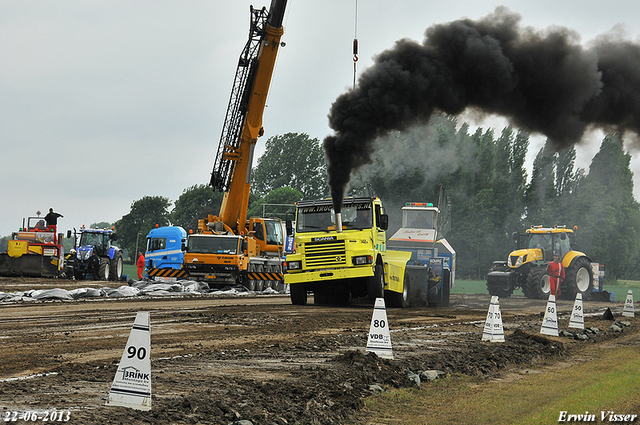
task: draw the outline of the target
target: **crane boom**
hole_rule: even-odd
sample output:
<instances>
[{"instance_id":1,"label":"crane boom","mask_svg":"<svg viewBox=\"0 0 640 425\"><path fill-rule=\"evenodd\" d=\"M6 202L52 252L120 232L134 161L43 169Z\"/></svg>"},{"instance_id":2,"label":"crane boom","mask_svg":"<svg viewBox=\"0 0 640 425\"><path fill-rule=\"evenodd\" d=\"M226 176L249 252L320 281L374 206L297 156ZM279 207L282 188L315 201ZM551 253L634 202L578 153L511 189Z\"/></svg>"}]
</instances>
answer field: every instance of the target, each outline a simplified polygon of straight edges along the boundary
<instances>
[{"instance_id":1,"label":"crane boom","mask_svg":"<svg viewBox=\"0 0 640 425\"><path fill-rule=\"evenodd\" d=\"M284 32L282 24L287 0L272 0L269 11L264 8L258 10L251 7L251 22L249 39L240 56L220 140L211 175L210 185L216 190L225 191L218 220L237 234L245 232L250 186L250 176L255 146L258 138L263 134L262 119L281 36Z\"/></svg>"}]
</instances>

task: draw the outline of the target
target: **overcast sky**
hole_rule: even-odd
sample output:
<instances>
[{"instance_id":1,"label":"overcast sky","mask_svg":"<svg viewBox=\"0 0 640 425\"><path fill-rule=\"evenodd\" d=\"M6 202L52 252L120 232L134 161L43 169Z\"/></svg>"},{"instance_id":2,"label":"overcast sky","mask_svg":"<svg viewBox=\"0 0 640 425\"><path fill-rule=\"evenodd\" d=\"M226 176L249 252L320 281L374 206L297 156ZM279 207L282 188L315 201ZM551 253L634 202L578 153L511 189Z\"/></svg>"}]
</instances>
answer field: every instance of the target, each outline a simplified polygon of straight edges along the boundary
<instances>
[{"instance_id":1,"label":"overcast sky","mask_svg":"<svg viewBox=\"0 0 640 425\"><path fill-rule=\"evenodd\" d=\"M2 183L0 187L0 236L9 234L20 226L23 218L52 208L65 216L59 222L60 231L102 221L113 222L129 212L132 202L146 195L163 196L175 201L186 187L208 183L239 55L249 35L249 5L268 7L270 0L257 1L240 0L180 1L0 0L0 150ZM540 30L556 25L576 30L585 46L599 34L622 29L634 42L640 33L640 5L637 1L543 0L534 1L462 0L358 0L350 0L289 0L285 17L284 47L280 50L264 117L265 134L258 146L258 156L269 136L299 131L321 140L331 132L326 119L332 102L353 83L352 42L357 29L359 44L358 72L370 65L372 56L390 47L401 37L422 41L426 27L466 17L478 20L503 5L522 16L522 24ZM602 134L596 134L577 147L579 166L587 168L601 141ZM636 175L636 199L640 188L640 163L631 149L633 170ZM475 125L501 130L505 120L495 118ZM529 155L533 157L545 138L533 137Z\"/></svg>"}]
</instances>

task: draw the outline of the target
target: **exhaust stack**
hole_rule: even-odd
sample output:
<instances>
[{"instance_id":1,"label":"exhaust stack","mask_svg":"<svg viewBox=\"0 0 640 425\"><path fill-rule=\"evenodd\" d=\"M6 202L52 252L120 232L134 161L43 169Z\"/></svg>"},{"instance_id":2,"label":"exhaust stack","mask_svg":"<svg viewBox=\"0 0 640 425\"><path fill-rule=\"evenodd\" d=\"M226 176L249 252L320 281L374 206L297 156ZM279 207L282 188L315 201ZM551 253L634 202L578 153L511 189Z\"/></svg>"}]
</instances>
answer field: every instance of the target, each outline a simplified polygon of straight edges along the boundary
<instances>
[{"instance_id":1,"label":"exhaust stack","mask_svg":"<svg viewBox=\"0 0 640 425\"><path fill-rule=\"evenodd\" d=\"M342 223L341 214L342 213L338 212L336 213L335 214L335 221L336 229L338 233L342 233Z\"/></svg>"}]
</instances>

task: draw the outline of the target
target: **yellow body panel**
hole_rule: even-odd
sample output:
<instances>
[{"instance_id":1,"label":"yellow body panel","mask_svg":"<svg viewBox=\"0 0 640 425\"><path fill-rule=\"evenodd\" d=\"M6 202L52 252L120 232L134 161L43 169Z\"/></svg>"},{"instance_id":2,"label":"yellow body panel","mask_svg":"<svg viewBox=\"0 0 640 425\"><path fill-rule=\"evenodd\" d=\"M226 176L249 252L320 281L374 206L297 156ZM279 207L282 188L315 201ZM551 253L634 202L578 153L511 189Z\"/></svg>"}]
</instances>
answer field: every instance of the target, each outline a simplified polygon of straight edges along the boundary
<instances>
[{"instance_id":1,"label":"yellow body panel","mask_svg":"<svg viewBox=\"0 0 640 425\"><path fill-rule=\"evenodd\" d=\"M411 257L411 253L403 251L393 251L389 250L384 253L383 257L385 268L385 282L386 284L385 289L395 292L402 293L403 292L404 278L407 263Z\"/></svg>"},{"instance_id":2,"label":"yellow body panel","mask_svg":"<svg viewBox=\"0 0 640 425\"><path fill-rule=\"evenodd\" d=\"M565 268L569 267L574 259L578 257L586 257L586 254L583 253L578 251L571 251L566 254L562 260L562 263Z\"/></svg>"},{"instance_id":3,"label":"yellow body panel","mask_svg":"<svg viewBox=\"0 0 640 425\"><path fill-rule=\"evenodd\" d=\"M289 272L284 274L285 284L308 283L315 282L330 281L342 279L349 279L365 277L370 277L374 275L374 271L372 266L363 266L361 267L337 268L329 270L309 271L304 271L299 273L293 272Z\"/></svg>"},{"instance_id":4,"label":"yellow body panel","mask_svg":"<svg viewBox=\"0 0 640 425\"><path fill-rule=\"evenodd\" d=\"M28 247L29 246L28 241L20 240L8 240L8 255L11 257L16 258L28 253Z\"/></svg>"}]
</instances>

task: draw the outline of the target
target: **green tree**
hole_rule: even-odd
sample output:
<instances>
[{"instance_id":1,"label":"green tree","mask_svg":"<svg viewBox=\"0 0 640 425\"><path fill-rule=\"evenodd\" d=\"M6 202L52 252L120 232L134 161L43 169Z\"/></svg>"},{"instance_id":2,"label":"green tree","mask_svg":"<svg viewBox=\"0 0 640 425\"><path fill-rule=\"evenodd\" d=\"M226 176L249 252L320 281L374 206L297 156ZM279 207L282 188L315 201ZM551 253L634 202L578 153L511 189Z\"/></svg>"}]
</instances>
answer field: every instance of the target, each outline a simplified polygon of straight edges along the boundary
<instances>
[{"instance_id":1,"label":"green tree","mask_svg":"<svg viewBox=\"0 0 640 425\"><path fill-rule=\"evenodd\" d=\"M589 170L577 190L575 211L577 215L576 220L579 224L579 234L580 248L595 261L606 264L607 279L628 278L638 278L640 274L639 266L640 254L640 206L633 197L633 174L630 168L631 156L625 152L621 138L616 135L607 135L602 142L599 152L593 157Z\"/></svg>"},{"instance_id":2,"label":"green tree","mask_svg":"<svg viewBox=\"0 0 640 425\"><path fill-rule=\"evenodd\" d=\"M0 237L0 253L5 252L7 251L8 247L8 242L10 238L9 236L3 236L5 237Z\"/></svg>"},{"instance_id":3,"label":"green tree","mask_svg":"<svg viewBox=\"0 0 640 425\"><path fill-rule=\"evenodd\" d=\"M515 133L511 128L505 129L496 141L493 129L479 129L472 135L468 134L468 124L459 125L454 117L435 114L427 125L415 126L405 131L392 132L376 141L371 165L364 166L354 177L348 195L359 195L374 194L382 199L390 216L390 233L394 232L400 225L400 208L407 201L426 202L437 202L441 185L449 192L452 205L450 233L446 236L456 250L458 275L483 278L495 259L505 259L512 246L511 238L506 237L521 221L524 210L524 197L527 175L524 165L529 142L529 134L524 132Z\"/></svg>"},{"instance_id":4,"label":"green tree","mask_svg":"<svg viewBox=\"0 0 640 425\"><path fill-rule=\"evenodd\" d=\"M207 185L202 184L200 185L195 185L183 190L183 192L175 203L175 207L171 212L170 217L171 221L174 225L183 227L187 230L197 228L198 219L202 219L210 215L218 215L223 197L223 193L215 191Z\"/></svg>"},{"instance_id":5,"label":"green tree","mask_svg":"<svg viewBox=\"0 0 640 425\"><path fill-rule=\"evenodd\" d=\"M118 235L118 246L127 250L127 253L130 258L135 258L135 249L138 245L138 250L142 250L145 245L145 238L151 229L157 225L161 226L165 226L169 224L169 214L168 209L171 204L168 198L157 196L146 196L141 199L137 200L132 203L130 212L114 223L116 231Z\"/></svg>"},{"instance_id":6,"label":"green tree","mask_svg":"<svg viewBox=\"0 0 640 425\"><path fill-rule=\"evenodd\" d=\"M303 199L302 193L295 189L288 187L283 187L270 191L264 198L260 198L251 205L248 213L248 217L277 217L283 220L293 220L295 216L295 210L294 203Z\"/></svg>"},{"instance_id":7,"label":"green tree","mask_svg":"<svg viewBox=\"0 0 640 425\"><path fill-rule=\"evenodd\" d=\"M290 187L297 190L303 194L304 198L311 199L324 197L328 192L326 181L326 165L324 159L324 153L317 138L312 139L305 133L287 133L283 135L273 136L267 140L265 153L259 159L257 165L252 172L252 191L258 195L263 196L275 189L286 187Z\"/></svg>"},{"instance_id":8,"label":"green tree","mask_svg":"<svg viewBox=\"0 0 640 425\"><path fill-rule=\"evenodd\" d=\"M89 228L96 229L103 229L107 228L107 229L112 227L112 224L107 222L100 222L96 223L92 223Z\"/></svg>"}]
</instances>

